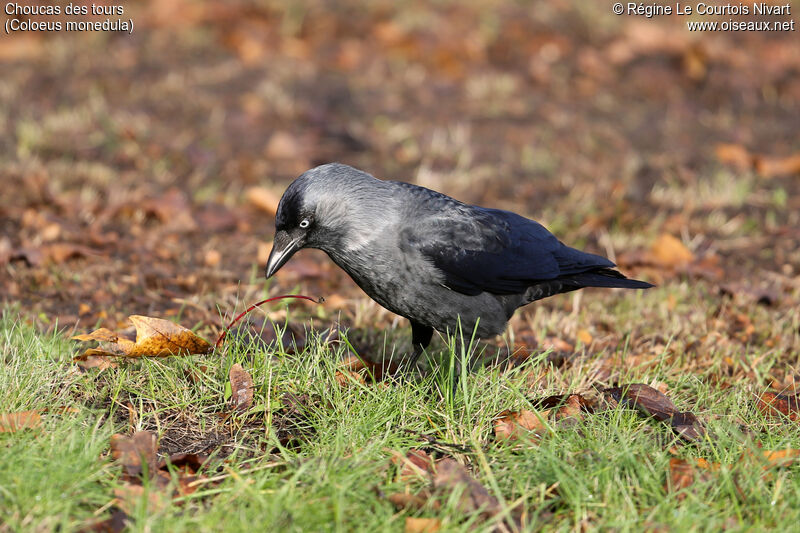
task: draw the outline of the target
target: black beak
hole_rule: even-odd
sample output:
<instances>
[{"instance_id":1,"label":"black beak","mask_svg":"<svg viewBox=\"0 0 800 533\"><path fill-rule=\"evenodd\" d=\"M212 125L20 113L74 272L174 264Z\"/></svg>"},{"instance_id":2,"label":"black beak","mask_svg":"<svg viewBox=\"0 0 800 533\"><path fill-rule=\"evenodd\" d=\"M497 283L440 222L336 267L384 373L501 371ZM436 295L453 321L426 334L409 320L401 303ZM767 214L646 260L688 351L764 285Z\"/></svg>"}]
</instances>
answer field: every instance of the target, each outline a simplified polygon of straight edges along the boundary
<instances>
[{"instance_id":1,"label":"black beak","mask_svg":"<svg viewBox=\"0 0 800 533\"><path fill-rule=\"evenodd\" d=\"M303 234L293 237L287 231L278 231L275 235L272 249L266 267L266 278L269 278L277 272L291 257L294 253L302 247L304 238Z\"/></svg>"}]
</instances>

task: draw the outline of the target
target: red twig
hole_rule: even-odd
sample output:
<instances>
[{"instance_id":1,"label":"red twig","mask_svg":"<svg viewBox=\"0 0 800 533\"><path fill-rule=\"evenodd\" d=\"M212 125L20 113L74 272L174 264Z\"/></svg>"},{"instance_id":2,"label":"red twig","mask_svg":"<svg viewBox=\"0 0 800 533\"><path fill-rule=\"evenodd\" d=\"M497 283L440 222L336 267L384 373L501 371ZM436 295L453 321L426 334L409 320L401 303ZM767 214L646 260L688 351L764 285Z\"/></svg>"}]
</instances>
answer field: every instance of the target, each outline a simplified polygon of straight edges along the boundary
<instances>
[{"instance_id":1,"label":"red twig","mask_svg":"<svg viewBox=\"0 0 800 533\"><path fill-rule=\"evenodd\" d=\"M245 315L254 309L266 303L288 298L299 299L304 299L316 303L321 303L325 300L321 299L317 300L308 296L302 295L281 295L260 301L252 305L233 319L223 331L216 341L214 347L218 348L225 338L231 327Z\"/></svg>"}]
</instances>

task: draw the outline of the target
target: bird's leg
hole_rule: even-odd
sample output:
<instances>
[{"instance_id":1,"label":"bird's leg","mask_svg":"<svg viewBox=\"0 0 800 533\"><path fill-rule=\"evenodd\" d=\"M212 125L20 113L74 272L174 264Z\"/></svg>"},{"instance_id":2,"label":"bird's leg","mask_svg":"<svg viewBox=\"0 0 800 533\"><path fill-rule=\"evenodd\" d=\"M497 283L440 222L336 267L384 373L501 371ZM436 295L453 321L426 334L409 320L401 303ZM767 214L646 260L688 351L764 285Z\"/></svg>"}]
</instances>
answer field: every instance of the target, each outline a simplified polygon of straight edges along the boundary
<instances>
[{"instance_id":1,"label":"bird's leg","mask_svg":"<svg viewBox=\"0 0 800 533\"><path fill-rule=\"evenodd\" d=\"M431 341L433 333L433 328L411 321L412 331L412 343L414 350L412 356L407 362L408 368L413 368L416 364L420 356Z\"/></svg>"}]
</instances>

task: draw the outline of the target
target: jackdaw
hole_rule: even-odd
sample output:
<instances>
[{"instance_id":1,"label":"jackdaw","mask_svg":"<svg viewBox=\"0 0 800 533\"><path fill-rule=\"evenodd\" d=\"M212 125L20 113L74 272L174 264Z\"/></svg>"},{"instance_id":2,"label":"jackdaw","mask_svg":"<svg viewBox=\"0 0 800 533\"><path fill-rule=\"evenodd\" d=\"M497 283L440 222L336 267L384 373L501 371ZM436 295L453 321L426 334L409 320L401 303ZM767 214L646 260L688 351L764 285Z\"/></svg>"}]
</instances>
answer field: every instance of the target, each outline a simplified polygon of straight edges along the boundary
<instances>
[{"instance_id":1,"label":"jackdaw","mask_svg":"<svg viewBox=\"0 0 800 533\"><path fill-rule=\"evenodd\" d=\"M365 172L343 164L331 163L308 170L291 183L281 198L276 214L274 243L266 268L266 278L273 276L300 248L320 248L370 296L385 308L410 320L414 351L409 362L412 367L431 339L434 329L444 333L460 330L485 338L501 334L516 309L537 300L586 287L645 289L653 285L624 277L607 258L568 247L537 222L508 211L468 205L436 191L403 182L379 180Z\"/></svg>"}]
</instances>

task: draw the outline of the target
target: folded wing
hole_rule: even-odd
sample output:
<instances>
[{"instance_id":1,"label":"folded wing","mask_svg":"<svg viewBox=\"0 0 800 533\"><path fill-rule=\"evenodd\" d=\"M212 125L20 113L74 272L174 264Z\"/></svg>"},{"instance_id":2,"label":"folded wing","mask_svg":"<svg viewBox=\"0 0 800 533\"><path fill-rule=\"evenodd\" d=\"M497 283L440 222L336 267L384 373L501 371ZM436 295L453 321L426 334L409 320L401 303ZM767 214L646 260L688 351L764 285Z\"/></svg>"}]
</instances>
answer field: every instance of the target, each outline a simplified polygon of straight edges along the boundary
<instances>
[{"instance_id":1,"label":"folded wing","mask_svg":"<svg viewBox=\"0 0 800 533\"><path fill-rule=\"evenodd\" d=\"M652 285L629 279L611 269L615 265L606 258L567 247L539 223L507 211L458 204L442 205L437 215L426 217L404 231L403 245L416 250L439 270L443 278L442 284L452 290L469 295L485 292L496 294L516 294L536 285L553 286L547 292L553 294L590 286L638 288L645 288Z\"/></svg>"}]
</instances>

